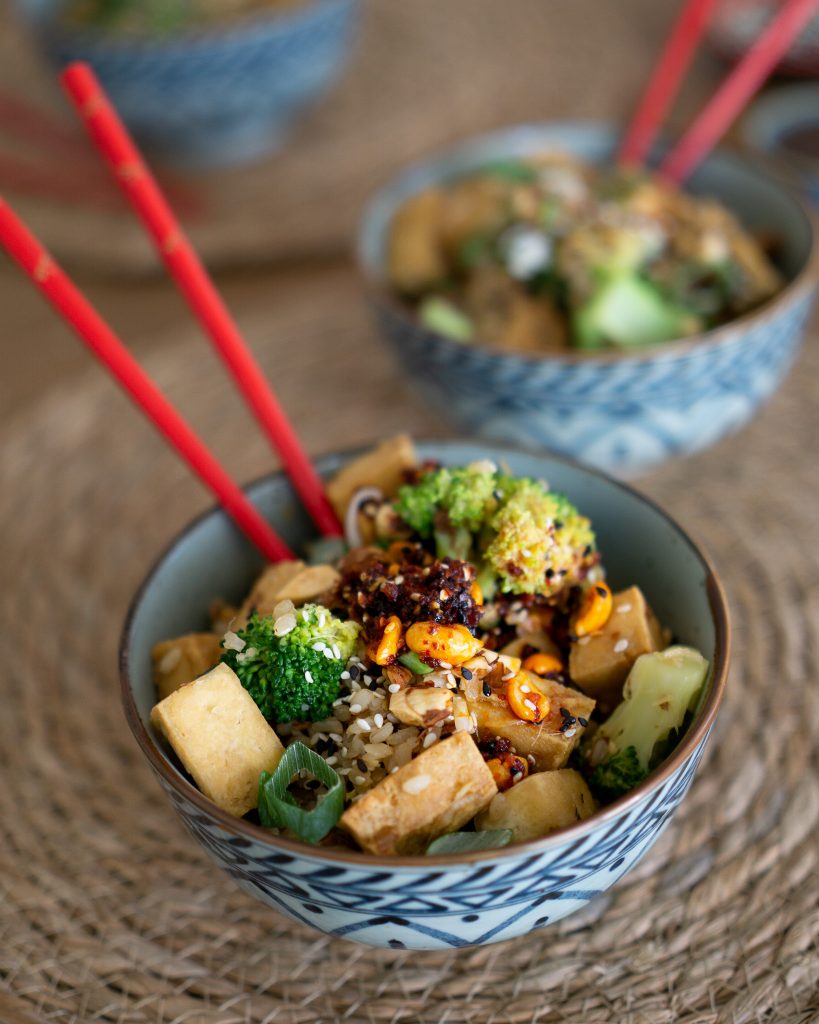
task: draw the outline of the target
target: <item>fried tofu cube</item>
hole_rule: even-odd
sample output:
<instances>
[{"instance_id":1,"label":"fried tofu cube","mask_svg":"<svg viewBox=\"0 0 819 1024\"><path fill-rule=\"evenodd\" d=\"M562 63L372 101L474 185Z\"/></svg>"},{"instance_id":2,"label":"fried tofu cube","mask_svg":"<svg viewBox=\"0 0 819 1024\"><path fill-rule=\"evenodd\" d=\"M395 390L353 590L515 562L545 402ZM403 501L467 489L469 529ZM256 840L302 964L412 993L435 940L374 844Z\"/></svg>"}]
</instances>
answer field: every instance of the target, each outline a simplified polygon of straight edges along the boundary
<instances>
[{"instance_id":1,"label":"fried tofu cube","mask_svg":"<svg viewBox=\"0 0 819 1024\"><path fill-rule=\"evenodd\" d=\"M512 829L515 843L535 839L589 817L595 811L595 802L583 777L574 769L561 769L556 771L539 772L528 776L503 793L498 793L484 810L477 816L475 824L478 830L489 831L503 829Z\"/></svg>"},{"instance_id":2,"label":"fried tofu cube","mask_svg":"<svg viewBox=\"0 0 819 1024\"><path fill-rule=\"evenodd\" d=\"M151 724L163 734L204 795L230 814L239 818L257 806L259 779L261 771L273 772L284 752L281 742L233 671L226 664L219 664L205 675L181 687L156 705L151 712Z\"/></svg>"},{"instance_id":3,"label":"fried tofu cube","mask_svg":"<svg viewBox=\"0 0 819 1024\"><path fill-rule=\"evenodd\" d=\"M365 852L382 855L407 855L423 853L431 841L445 833L457 830L488 804L497 791L494 779L472 738L464 731L436 743L368 791L346 810L340 820L340 826L352 835Z\"/></svg>"},{"instance_id":4,"label":"fried tofu cube","mask_svg":"<svg viewBox=\"0 0 819 1024\"><path fill-rule=\"evenodd\" d=\"M272 564L265 569L254 585L248 597L241 606L232 627L235 631L244 628L254 611L261 616L269 616L280 602L289 599L296 607L316 598L335 587L340 577L334 568L328 565L308 566L301 560Z\"/></svg>"},{"instance_id":5,"label":"fried tofu cube","mask_svg":"<svg viewBox=\"0 0 819 1024\"><path fill-rule=\"evenodd\" d=\"M417 295L447 276L447 266L441 242L441 222L444 209L444 194L438 189L429 189L410 198L397 210L391 222L388 242L387 261L388 276L391 283L397 290L408 295Z\"/></svg>"},{"instance_id":6,"label":"fried tofu cube","mask_svg":"<svg viewBox=\"0 0 819 1024\"><path fill-rule=\"evenodd\" d=\"M176 690L207 672L218 662L222 652L220 637L212 633L190 633L174 639L163 641L155 645L152 651L153 676L160 701Z\"/></svg>"},{"instance_id":7,"label":"fried tofu cube","mask_svg":"<svg viewBox=\"0 0 819 1024\"><path fill-rule=\"evenodd\" d=\"M612 612L603 629L572 642L569 661L569 673L574 683L597 700L600 710L606 713L614 709L622 699L623 686L633 664L640 655L664 649L670 641L669 632L663 629L637 586L633 586L613 596Z\"/></svg>"},{"instance_id":8,"label":"fried tofu cube","mask_svg":"<svg viewBox=\"0 0 819 1024\"><path fill-rule=\"evenodd\" d=\"M327 494L339 518L343 521L350 501L355 492L364 487L374 487L380 489L386 497L392 497L404 482L406 470L411 470L418 464L417 456L411 438L404 433L384 441L375 448L358 457L343 467L327 484Z\"/></svg>"},{"instance_id":9,"label":"fried tofu cube","mask_svg":"<svg viewBox=\"0 0 819 1024\"><path fill-rule=\"evenodd\" d=\"M501 689L487 686L492 692L488 696L484 691L484 681L476 677L462 683L462 691L470 711L475 717L479 739L483 741L498 737L508 739L521 757L533 756L538 771L549 771L562 768L579 742L585 727L577 721L567 729L561 708L576 719L582 718L588 722L595 705L594 700L576 690L527 672L529 684L548 697L549 711L540 723L535 723L518 718L510 707Z\"/></svg>"}]
</instances>

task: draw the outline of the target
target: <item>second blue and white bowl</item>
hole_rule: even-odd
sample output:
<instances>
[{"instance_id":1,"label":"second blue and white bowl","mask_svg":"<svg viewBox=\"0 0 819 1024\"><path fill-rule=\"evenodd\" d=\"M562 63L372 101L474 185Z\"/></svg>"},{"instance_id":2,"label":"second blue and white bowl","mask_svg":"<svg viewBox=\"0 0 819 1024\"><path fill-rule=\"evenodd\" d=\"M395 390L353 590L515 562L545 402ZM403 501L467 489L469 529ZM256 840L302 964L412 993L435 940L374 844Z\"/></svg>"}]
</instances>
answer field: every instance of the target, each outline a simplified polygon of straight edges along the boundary
<instances>
[{"instance_id":1,"label":"second blue and white bowl","mask_svg":"<svg viewBox=\"0 0 819 1024\"><path fill-rule=\"evenodd\" d=\"M781 292L759 309L721 327L683 341L665 343L626 352L515 354L482 344L462 345L424 327L410 309L393 296L385 279L386 245L392 215L412 194L504 157L520 157L552 150L573 154L593 164L610 160L618 139L614 128L598 124L569 122L515 127L476 139L409 168L377 195L365 211L359 235L359 259L379 321L403 371L421 397L465 431L533 449L552 449L619 475L635 475L672 457L699 451L744 425L779 386L796 356L813 302L819 270L819 253L811 217L795 196L747 161L720 151L709 158L690 180L691 191L719 198L750 230L771 235L780 242L779 267L787 282Z\"/></svg>"}]
</instances>

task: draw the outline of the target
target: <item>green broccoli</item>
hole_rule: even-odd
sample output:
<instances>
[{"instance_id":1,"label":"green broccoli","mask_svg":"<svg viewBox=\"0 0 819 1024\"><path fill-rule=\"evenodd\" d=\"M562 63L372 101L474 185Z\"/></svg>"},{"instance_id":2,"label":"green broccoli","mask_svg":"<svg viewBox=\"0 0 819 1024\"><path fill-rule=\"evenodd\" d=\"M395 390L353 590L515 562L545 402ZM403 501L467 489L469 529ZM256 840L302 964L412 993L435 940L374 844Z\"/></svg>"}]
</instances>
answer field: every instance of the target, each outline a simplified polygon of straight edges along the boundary
<instances>
[{"instance_id":1,"label":"green broccoli","mask_svg":"<svg viewBox=\"0 0 819 1024\"><path fill-rule=\"evenodd\" d=\"M651 282L635 274L625 273L605 280L588 300L575 308L572 315L575 337L580 348L597 348L610 344L622 347L632 347L656 343L690 335L703 326L702 321L685 307L664 296Z\"/></svg>"},{"instance_id":2,"label":"green broccoli","mask_svg":"<svg viewBox=\"0 0 819 1024\"><path fill-rule=\"evenodd\" d=\"M472 534L477 533L498 505L496 493L501 486L500 475L493 463L485 461L458 468L441 468L425 474L417 483L401 487L394 503L395 510L404 522L423 538L430 538L436 530L443 532L441 523L456 530L461 527Z\"/></svg>"},{"instance_id":3,"label":"green broccoli","mask_svg":"<svg viewBox=\"0 0 819 1024\"><path fill-rule=\"evenodd\" d=\"M596 777L601 789L610 789L613 795L619 795L636 785L654 766L665 751L665 744L683 725L687 714L695 708L708 671L708 662L699 652L690 647L672 646L663 651L642 655L635 661L624 687L624 699L589 740L589 751L598 750L601 740L607 743L608 755L594 771L589 780L591 786Z\"/></svg>"},{"instance_id":4,"label":"green broccoli","mask_svg":"<svg viewBox=\"0 0 819 1024\"><path fill-rule=\"evenodd\" d=\"M395 511L408 526L425 539L434 539L438 556L474 561L478 566L484 596L490 596L496 581L504 592L552 595L581 578L581 570L595 558L595 539L590 524L563 495L549 491L543 483L502 473L486 460L460 468L442 468L424 475L416 484L402 486L394 503Z\"/></svg>"},{"instance_id":5,"label":"green broccoli","mask_svg":"<svg viewBox=\"0 0 819 1024\"><path fill-rule=\"evenodd\" d=\"M646 777L646 771L641 767L636 750L632 745L607 758L595 768L588 779L589 787L598 799L605 802L613 800L627 793Z\"/></svg>"},{"instance_id":6,"label":"green broccoli","mask_svg":"<svg viewBox=\"0 0 819 1024\"><path fill-rule=\"evenodd\" d=\"M226 650L221 660L233 669L266 718L274 723L302 720L319 720L328 716L339 693L341 674L354 651L360 626L352 621L341 621L320 605L306 605L278 617L254 615L246 627L238 632L231 648Z\"/></svg>"},{"instance_id":7,"label":"green broccoli","mask_svg":"<svg viewBox=\"0 0 819 1024\"><path fill-rule=\"evenodd\" d=\"M519 479L507 491L507 498L491 520L490 525L494 535L485 552L486 561L498 575L501 589L513 593L531 593L551 596L568 584L578 582L582 568L588 564L595 547L595 539L589 520L579 514L573 505L563 495L549 491L541 484L533 480Z\"/></svg>"}]
</instances>

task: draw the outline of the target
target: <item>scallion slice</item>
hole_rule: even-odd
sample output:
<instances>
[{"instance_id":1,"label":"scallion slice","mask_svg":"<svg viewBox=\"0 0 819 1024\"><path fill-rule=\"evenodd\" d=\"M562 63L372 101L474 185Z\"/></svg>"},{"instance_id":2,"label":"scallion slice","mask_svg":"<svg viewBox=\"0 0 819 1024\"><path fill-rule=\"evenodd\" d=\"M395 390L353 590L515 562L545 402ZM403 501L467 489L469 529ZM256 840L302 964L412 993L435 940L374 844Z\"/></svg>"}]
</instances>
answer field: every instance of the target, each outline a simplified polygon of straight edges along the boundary
<instances>
[{"instance_id":1,"label":"scallion slice","mask_svg":"<svg viewBox=\"0 0 819 1024\"><path fill-rule=\"evenodd\" d=\"M425 664L415 652L409 651L399 656L397 660L406 667L410 669L414 674L423 675L434 671L429 665Z\"/></svg>"},{"instance_id":2,"label":"scallion slice","mask_svg":"<svg viewBox=\"0 0 819 1024\"><path fill-rule=\"evenodd\" d=\"M259 784L258 811L261 824L267 828L279 827L288 829L304 842L317 843L327 835L341 816L344 806L344 786L341 778L318 754L299 741L288 746L273 773L261 772ZM318 798L315 807L308 809L299 806L289 789L295 775L302 770L306 770L327 787L327 792Z\"/></svg>"},{"instance_id":3,"label":"scallion slice","mask_svg":"<svg viewBox=\"0 0 819 1024\"><path fill-rule=\"evenodd\" d=\"M456 832L443 835L432 842L427 849L427 854L465 853L507 846L513 837L513 832L509 829L494 830L467 832Z\"/></svg>"}]
</instances>

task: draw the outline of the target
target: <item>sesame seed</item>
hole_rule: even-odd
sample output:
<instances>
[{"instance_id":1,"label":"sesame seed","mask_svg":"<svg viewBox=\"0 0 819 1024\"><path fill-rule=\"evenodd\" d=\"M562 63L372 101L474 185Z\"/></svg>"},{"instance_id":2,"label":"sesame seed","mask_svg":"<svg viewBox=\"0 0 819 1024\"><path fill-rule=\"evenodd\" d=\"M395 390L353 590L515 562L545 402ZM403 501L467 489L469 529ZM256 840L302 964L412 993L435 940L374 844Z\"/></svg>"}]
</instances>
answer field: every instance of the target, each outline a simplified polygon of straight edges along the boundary
<instances>
[{"instance_id":1,"label":"sesame seed","mask_svg":"<svg viewBox=\"0 0 819 1024\"><path fill-rule=\"evenodd\" d=\"M417 794L426 789L431 781L431 776L423 774L412 777L403 783L402 789L409 794Z\"/></svg>"},{"instance_id":2,"label":"sesame seed","mask_svg":"<svg viewBox=\"0 0 819 1024\"><path fill-rule=\"evenodd\" d=\"M438 736L434 733L428 733L424 738L422 746L425 749L429 748L432 745L438 740Z\"/></svg>"},{"instance_id":3,"label":"sesame seed","mask_svg":"<svg viewBox=\"0 0 819 1024\"><path fill-rule=\"evenodd\" d=\"M365 719L359 719L358 724L362 732L371 732L371 726L369 722Z\"/></svg>"},{"instance_id":4,"label":"sesame seed","mask_svg":"<svg viewBox=\"0 0 819 1024\"><path fill-rule=\"evenodd\" d=\"M572 727L564 730L564 734L568 739L575 735L576 729Z\"/></svg>"},{"instance_id":5,"label":"sesame seed","mask_svg":"<svg viewBox=\"0 0 819 1024\"><path fill-rule=\"evenodd\" d=\"M483 693L485 697L492 697L492 688L488 682L484 682L482 688Z\"/></svg>"},{"instance_id":6,"label":"sesame seed","mask_svg":"<svg viewBox=\"0 0 819 1024\"><path fill-rule=\"evenodd\" d=\"M615 653L621 653L627 650L629 646L629 642L627 638L622 638L615 643L614 648Z\"/></svg>"},{"instance_id":7,"label":"sesame seed","mask_svg":"<svg viewBox=\"0 0 819 1024\"><path fill-rule=\"evenodd\" d=\"M577 721L583 728L587 727L589 723L587 719L578 715Z\"/></svg>"},{"instance_id":8,"label":"sesame seed","mask_svg":"<svg viewBox=\"0 0 819 1024\"><path fill-rule=\"evenodd\" d=\"M337 643L334 643L332 648L334 656L337 660L341 658L341 654L340 649Z\"/></svg>"},{"instance_id":9,"label":"sesame seed","mask_svg":"<svg viewBox=\"0 0 819 1024\"><path fill-rule=\"evenodd\" d=\"M523 684L520 688L522 693L530 693L531 689L527 684Z\"/></svg>"},{"instance_id":10,"label":"sesame seed","mask_svg":"<svg viewBox=\"0 0 819 1024\"><path fill-rule=\"evenodd\" d=\"M329 648L325 647L322 652L327 659L332 660L336 660L336 656L335 656L333 651Z\"/></svg>"},{"instance_id":11,"label":"sesame seed","mask_svg":"<svg viewBox=\"0 0 819 1024\"><path fill-rule=\"evenodd\" d=\"M351 665L349 672L349 678L354 680L358 679L360 672L359 666L355 665Z\"/></svg>"},{"instance_id":12,"label":"sesame seed","mask_svg":"<svg viewBox=\"0 0 819 1024\"><path fill-rule=\"evenodd\" d=\"M534 712L537 712L537 707L535 703L528 699L524 699L524 705L528 708Z\"/></svg>"},{"instance_id":13,"label":"sesame seed","mask_svg":"<svg viewBox=\"0 0 819 1024\"><path fill-rule=\"evenodd\" d=\"M365 673L363 676L363 682L368 685L373 681L371 675Z\"/></svg>"},{"instance_id":14,"label":"sesame seed","mask_svg":"<svg viewBox=\"0 0 819 1024\"><path fill-rule=\"evenodd\" d=\"M362 710L362 706L358 703L350 705L350 709L351 713L356 714L360 713Z\"/></svg>"},{"instance_id":15,"label":"sesame seed","mask_svg":"<svg viewBox=\"0 0 819 1024\"><path fill-rule=\"evenodd\" d=\"M325 645L323 641L318 641L312 645L312 650L319 652L325 650Z\"/></svg>"},{"instance_id":16,"label":"sesame seed","mask_svg":"<svg viewBox=\"0 0 819 1024\"><path fill-rule=\"evenodd\" d=\"M607 592L606 588L601 585L596 585L595 589L598 595L603 598L607 597Z\"/></svg>"},{"instance_id":17,"label":"sesame seed","mask_svg":"<svg viewBox=\"0 0 819 1024\"><path fill-rule=\"evenodd\" d=\"M473 678L473 672L466 668L462 668L461 673L464 679L468 681Z\"/></svg>"},{"instance_id":18,"label":"sesame seed","mask_svg":"<svg viewBox=\"0 0 819 1024\"><path fill-rule=\"evenodd\" d=\"M393 683L388 686L388 691L391 693L397 693L401 688L399 684Z\"/></svg>"},{"instance_id":19,"label":"sesame seed","mask_svg":"<svg viewBox=\"0 0 819 1024\"><path fill-rule=\"evenodd\" d=\"M628 602L624 602L626 603L620 604L617 608L617 613L629 613L632 609L632 604Z\"/></svg>"},{"instance_id":20,"label":"sesame seed","mask_svg":"<svg viewBox=\"0 0 819 1024\"><path fill-rule=\"evenodd\" d=\"M304 677L307 682L309 683L313 683L313 678L312 673L308 670L307 669L304 673Z\"/></svg>"}]
</instances>

